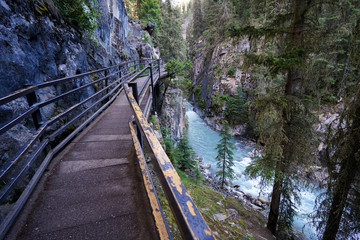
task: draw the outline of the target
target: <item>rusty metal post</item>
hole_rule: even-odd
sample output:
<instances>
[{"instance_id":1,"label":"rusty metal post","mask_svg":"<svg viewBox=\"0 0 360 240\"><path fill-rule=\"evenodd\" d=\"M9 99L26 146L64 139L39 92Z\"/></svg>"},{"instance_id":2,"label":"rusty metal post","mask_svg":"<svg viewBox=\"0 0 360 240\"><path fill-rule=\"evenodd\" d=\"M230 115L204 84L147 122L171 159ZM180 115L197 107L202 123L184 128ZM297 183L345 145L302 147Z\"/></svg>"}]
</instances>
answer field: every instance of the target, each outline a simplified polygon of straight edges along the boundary
<instances>
[{"instance_id":1,"label":"rusty metal post","mask_svg":"<svg viewBox=\"0 0 360 240\"><path fill-rule=\"evenodd\" d=\"M138 105L139 105L139 100L137 84L138 83L134 82L132 83L128 83L128 86L132 88L132 90L134 98ZM143 147L143 140L139 126L136 123L137 127L137 136L139 140L141 147Z\"/></svg>"},{"instance_id":2,"label":"rusty metal post","mask_svg":"<svg viewBox=\"0 0 360 240\"><path fill-rule=\"evenodd\" d=\"M41 125L42 119L41 112L40 114L40 109L37 109L33 114L32 112L32 117L34 125L36 130L38 130ZM29 106L30 107L37 103L37 99L36 95L34 91L31 92L26 95L26 98ZM28 87L32 85L24 85L24 87Z\"/></svg>"},{"instance_id":3,"label":"rusty metal post","mask_svg":"<svg viewBox=\"0 0 360 240\"><path fill-rule=\"evenodd\" d=\"M152 114L155 114L156 110L157 103L156 102L156 97L154 85L153 73L152 64L150 63L149 65L150 69L150 73L151 85L152 95L153 101L153 105Z\"/></svg>"},{"instance_id":4,"label":"rusty metal post","mask_svg":"<svg viewBox=\"0 0 360 240\"><path fill-rule=\"evenodd\" d=\"M160 79L161 70L160 67L160 57L157 62L158 62L158 66L159 78Z\"/></svg>"}]
</instances>

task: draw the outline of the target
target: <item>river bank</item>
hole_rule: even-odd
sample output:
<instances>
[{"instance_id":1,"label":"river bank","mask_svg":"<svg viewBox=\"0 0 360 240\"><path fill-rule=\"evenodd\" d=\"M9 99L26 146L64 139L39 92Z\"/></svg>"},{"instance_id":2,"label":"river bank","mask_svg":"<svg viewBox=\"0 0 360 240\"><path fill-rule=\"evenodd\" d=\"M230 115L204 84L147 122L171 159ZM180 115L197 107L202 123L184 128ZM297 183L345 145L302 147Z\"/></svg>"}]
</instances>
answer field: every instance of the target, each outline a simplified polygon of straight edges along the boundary
<instances>
[{"instance_id":1,"label":"river bank","mask_svg":"<svg viewBox=\"0 0 360 240\"><path fill-rule=\"evenodd\" d=\"M250 179L242 173L249 164L250 164L253 151L254 151L255 143L241 138L237 138L233 140L236 148L234 152L234 170L237 178L233 182L233 186L226 190L227 194L231 194L252 208L256 209L264 215L267 216L267 206L266 202L270 201L271 188L269 187L262 189L259 188L260 179ZM206 168L205 176L207 176L210 185L214 184L212 177L216 170L216 145L220 139L219 132L215 131L205 123L201 117L197 114L188 102L186 114L189 126L188 132L190 145L194 148L196 154L202 158L201 164L211 168ZM302 189L300 193L301 199L301 207L299 207L294 222L294 226L296 230L305 234L295 234L298 236L304 236L299 239L316 239L316 230L309 224L310 220L307 215L313 211L315 199L320 192L318 189Z\"/></svg>"}]
</instances>

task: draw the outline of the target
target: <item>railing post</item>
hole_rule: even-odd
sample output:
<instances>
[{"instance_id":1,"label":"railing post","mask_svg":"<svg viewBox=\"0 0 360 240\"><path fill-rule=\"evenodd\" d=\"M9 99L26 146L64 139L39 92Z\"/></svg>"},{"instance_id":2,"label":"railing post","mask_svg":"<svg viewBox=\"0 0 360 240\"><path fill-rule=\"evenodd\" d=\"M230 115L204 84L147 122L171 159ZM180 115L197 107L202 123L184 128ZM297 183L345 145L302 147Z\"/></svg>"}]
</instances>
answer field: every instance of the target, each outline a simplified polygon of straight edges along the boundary
<instances>
[{"instance_id":1,"label":"railing post","mask_svg":"<svg viewBox=\"0 0 360 240\"><path fill-rule=\"evenodd\" d=\"M150 69L150 73L151 85L152 94L153 102L153 106L152 113L153 115L156 111L156 97L154 85L153 74L152 63L149 64Z\"/></svg>"},{"instance_id":2,"label":"railing post","mask_svg":"<svg viewBox=\"0 0 360 240\"><path fill-rule=\"evenodd\" d=\"M41 125L42 119L41 112L40 114L40 109L37 109L33 114L32 112L32 117L34 125L36 130L38 130ZM26 95L26 97L29 107L33 106L36 102L37 104L37 99L36 95L34 91L32 91ZM23 85L26 87L32 86L30 84L28 85Z\"/></svg>"},{"instance_id":3,"label":"railing post","mask_svg":"<svg viewBox=\"0 0 360 240\"><path fill-rule=\"evenodd\" d=\"M121 76L122 78L121 65L119 65L119 70L118 68L119 72L119 75L118 76L120 81L120 85L122 83Z\"/></svg>"},{"instance_id":4,"label":"railing post","mask_svg":"<svg viewBox=\"0 0 360 240\"><path fill-rule=\"evenodd\" d=\"M132 88L132 90L134 98L138 105L139 105L138 93L137 84L138 83L134 82L132 83L128 83L128 86ZM143 146L143 141L140 129L138 125L137 126L137 136L139 140L141 146Z\"/></svg>"},{"instance_id":5,"label":"railing post","mask_svg":"<svg viewBox=\"0 0 360 240\"><path fill-rule=\"evenodd\" d=\"M108 77L107 79L108 74L108 70L106 70L104 71L105 81L105 85L104 87L105 89L108 85ZM108 93L108 90L105 92Z\"/></svg>"},{"instance_id":6,"label":"railing post","mask_svg":"<svg viewBox=\"0 0 360 240\"><path fill-rule=\"evenodd\" d=\"M105 70L104 75L106 78L104 84L105 84L104 88L108 87L109 81L107 80L109 80L108 76L109 74L109 70ZM109 93L109 89L108 88L105 92L105 94L108 94ZM105 101L106 101L106 102L110 100L110 96L108 97L107 97Z\"/></svg>"}]
</instances>

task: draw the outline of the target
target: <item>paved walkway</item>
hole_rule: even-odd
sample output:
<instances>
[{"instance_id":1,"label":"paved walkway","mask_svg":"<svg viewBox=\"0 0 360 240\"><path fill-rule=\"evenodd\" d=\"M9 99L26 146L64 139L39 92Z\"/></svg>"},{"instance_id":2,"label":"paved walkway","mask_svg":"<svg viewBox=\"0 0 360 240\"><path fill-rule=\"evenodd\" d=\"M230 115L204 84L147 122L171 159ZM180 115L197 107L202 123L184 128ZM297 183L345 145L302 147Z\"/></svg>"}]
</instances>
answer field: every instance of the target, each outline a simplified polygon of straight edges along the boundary
<instances>
[{"instance_id":1,"label":"paved walkway","mask_svg":"<svg viewBox=\"0 0 360 240\"><path fill-rule=\"evenodd\" d=\"M99 239L105 240L116 239L157 239L157 235L139 171L128 124L131 113L129 104L123 91L112 105L93 123L79 136L54 160L47 177L43 179L7 238L8 239Z\"/></svg>"}]
</instances>

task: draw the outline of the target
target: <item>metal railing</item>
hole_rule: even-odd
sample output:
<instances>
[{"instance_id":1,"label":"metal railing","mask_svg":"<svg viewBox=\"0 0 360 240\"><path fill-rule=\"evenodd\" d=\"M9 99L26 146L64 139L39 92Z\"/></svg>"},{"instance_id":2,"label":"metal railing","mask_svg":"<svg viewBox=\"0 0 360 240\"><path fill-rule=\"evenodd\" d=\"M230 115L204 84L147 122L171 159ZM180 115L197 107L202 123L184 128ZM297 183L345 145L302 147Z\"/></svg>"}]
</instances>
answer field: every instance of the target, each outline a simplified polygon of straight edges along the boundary
<instances>
[{"instance_id":1,"label":"metal railing","mask_svg":"<svg viewBox=\"0 0 360 240\"><path fill-rule=\"evenodd\" d=\"M152 64L154 60L144 59L119 64L101 69L50 81L27 87L0 98L0 108L12 108L20 103L25 107L14 116L13 112L0 126L0 139L5 142L15 131L25 129L29 134L21 139L22 144L10 155L6 146L0 149L2 160L0 168L0 204L11 201L15 202L13 208L1 222L0 229L0 239L4 236L31 193L53 156L58 152L108 106L113 102L123 89L123 83L137 78L146 72L150 75L148 64ZM39 99L39 93L45 89L57 92L46 99ZM53 108L53 114L46 116L44 108ZM22 192L18 200L14 194L20 187Z\"/></svg>"},{"instance_id":2,"label":"metal railing","mask_svg":"<svg viewBox=\"0 0 360 240\"><path fill-rule=\"evenodd\" d=\"M162 187L177 223L180 231L184 239L200 239L204 240L216 239L198 210L189 193L182 182L170 160L155 135L147 120L149 112L149 101L146 102L145 108L141 108L142 104L141 97L142 93L137 91L137 86L131 83L124 83L124 89L134 115L135 120L130 120L129 124L139 164L144 181L145 187L153 214L160 239L171 239L171 235L168 229L151 177L145 161L144 154L142 149L143 145L143 138L145 139L149 150L154 155L153 163ZM154 77L151 70L150 74L151 82L150 94L154 93L154 84L158 79ZM145 87L148 81L145 81L144 85ZM153 99L149 95L150 100Z\"/></svg>"},{"instance_id":3,"label":"metal railing","mask_svg":"<svg viewBox=\"0 0 360 240\"><path fill-rule=\"evenodd\" d=\"M26 102L27 106L20 112L3 123L0 127L0 138L9 133L19 125L26 125L29 129L32 125L32 134L13 156L9 156L0 167L0 179L3 184L0 190L0 204L8 200L10 195L19 183L23 184L30 168L37 164L36 172L29 179L25 189L15 203L12 209L2 221L0 227L0 239L3 238L24 205L53 157L82 130L113 102L120 93L124 90L134 113L135 121L130 121L129 125L146 190L154 218L157 230L161 239L171 239L171 235L159 202L144 156L142 148L144 138L155 158L153 160L163 189L176 219L180 230L184 239L215 239L212 233L195 205L172 164L156 138L147 120L151 110L156 111L156 101L155 86L160 77L161 71L160 60L146 60L128 62L97 70L51 81L24 88L0 99L0 106L15 105L18 101ZM38 91L48 87L56 89L57 94L39 102ZM50 117L45 116L43 109L54 104L62 108ZM75 95L83 95L76 101L71 97Z\"/></svg>"}]
</instances>

